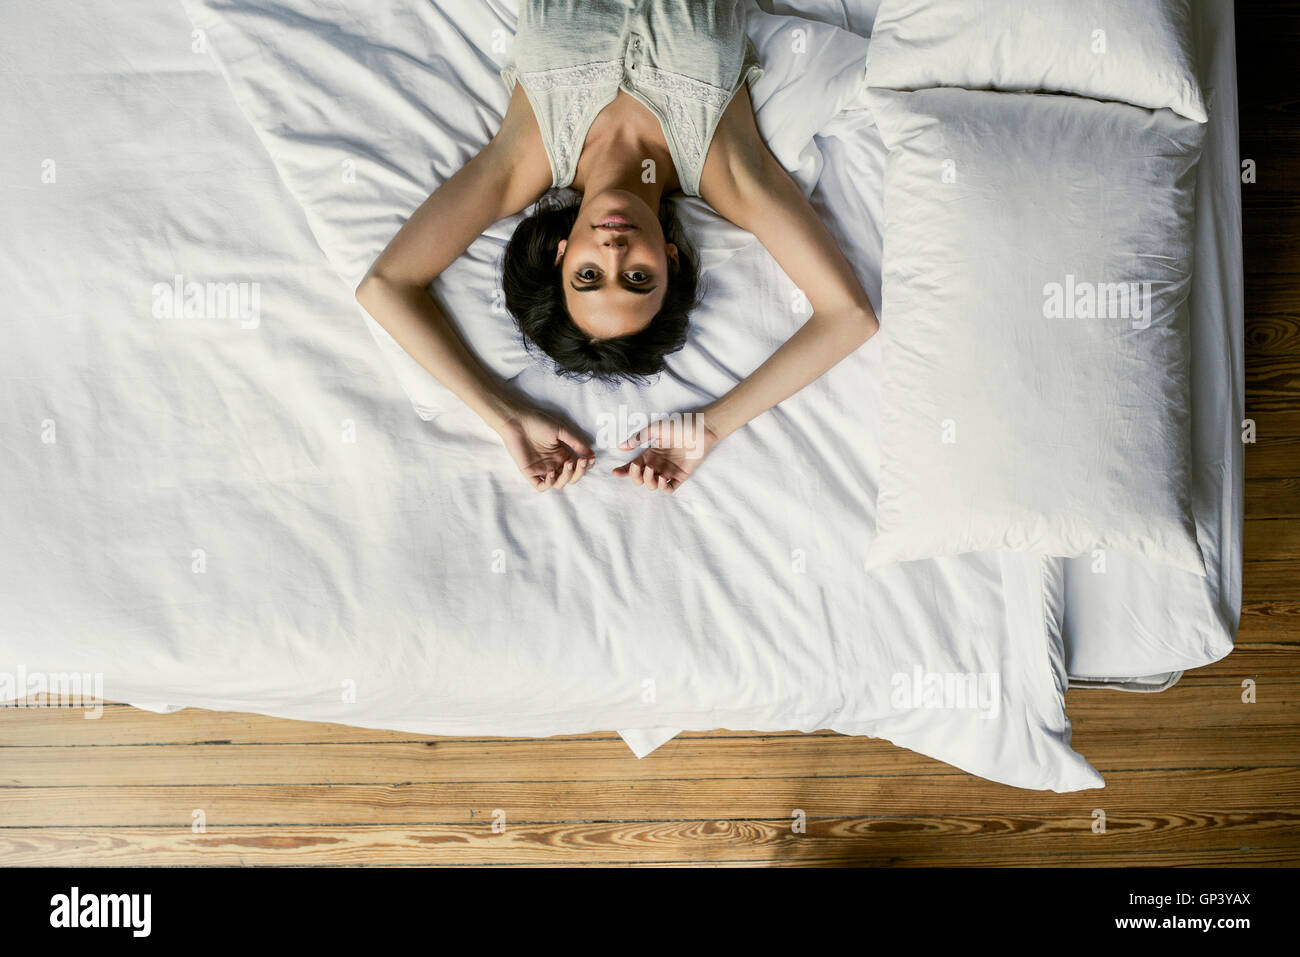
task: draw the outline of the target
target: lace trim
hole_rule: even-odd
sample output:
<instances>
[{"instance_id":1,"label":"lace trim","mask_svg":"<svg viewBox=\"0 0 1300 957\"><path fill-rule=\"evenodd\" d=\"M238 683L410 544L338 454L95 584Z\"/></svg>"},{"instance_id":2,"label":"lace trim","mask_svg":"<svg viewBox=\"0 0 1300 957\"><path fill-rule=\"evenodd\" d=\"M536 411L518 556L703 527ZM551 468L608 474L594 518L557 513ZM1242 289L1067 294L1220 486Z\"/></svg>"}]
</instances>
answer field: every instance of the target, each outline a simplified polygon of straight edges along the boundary
<instances>
[{"instance_id":1,"label":"lace trim","mask_svg":"<svg viewBox=\"0 0 1300 957\"><path fill-rule=\"evenodd\" d=\"M691 171L698 171L703 161L704 147L694 117L684 101L688 100L702 105L715 112L724 110L731 98L731 91L688 77L646 66L641 79L643 83L664 93L676 136Z\"/></svg>"},{"instance_id":2,"label":"lace trim","mask_svg":"<svg viewBox=\"0 0 1300 957\"><path fill-rule=\"evenodd\" d=\"M671 96L683 96L718 110L725 108L731 98L731 91L696 79L650 67L643 67L641 79L644 83L661 90Z\"/></svg>"},{"instance_id":3,"label":"lace trim","mask_svg":"<svg viewBox=\"0 0 1300 957\"><path fill-rule=\"evenodd\" d=\"M555 155L557 182L571 180L573 155L578 124L586 119L592 100L605 92L608 84L621 82L625 74L622 60L602 61L522 74L530 90L539 94L563 91L568 102L563 104L560 127L552 143ZM703 157L703 143L687 101L700 104L714 111L722 111L730 101L731 91L693 78L643 65L637 79L644 85L662 93L680 146L692 170L698 169Z\"/></svg>"},{"instance_id":4,"label":"lace trim","mask_svg":"<svg viewBox=\"0 0 1300 957\"><path fill-rule=\"evenodd\" d=\"M668 97L668 108L672 116L674 131L682 149L687 155L686 157L690 170L698 171L703 158L703 146L693 118L680 98ZM686 172L679 170L679 176ZM692 171L687 175L694 175Z\"/></svg>"},{"instance_id":5,"label":"lace trim","mask_svg":"<svg viewBox=\"0 0 1300 957\"><path fill-rule=\"evenodd\" d=\"M571 164L576 163L576 157L572 155L575 149L581 149L582 144L575 142L578 132L578 123L588 118L591 103L599 92L599 88L587 88L577 92L564 110L561 129L558 140L554 145L558 155L557 160L561 171L562 183L556 185L566 185L571 182L574 171Z\"/></svg>"},{"instance_id":6,"label":"lace trim","mask_svg":"<svg viewBox=\"0 0 1300 957\"><path fill-rule=\"evenodd\" d=\"M567 185L572 179L573 150L582 144L574 144L579 122L586 118L594 98L622 78L622 61L598 61L590 63L544 71L530 72L523 75L530 93L562 96L560 103L562 114L559 126L552 137L554 172L554 186Z\"/></svg>"},{"instance_id":7,"label":"lace trim","mask_svg":"<svg viewBox=\"0 0 1300 957\"><path fill-rule=\"evenodd\" d=\"M526 74L533 89L539 92L549 92L558 87L570 87L621 80L623 73L621 60L595 62L573 66L533 72Z\"/></svg>"}]
</instances>

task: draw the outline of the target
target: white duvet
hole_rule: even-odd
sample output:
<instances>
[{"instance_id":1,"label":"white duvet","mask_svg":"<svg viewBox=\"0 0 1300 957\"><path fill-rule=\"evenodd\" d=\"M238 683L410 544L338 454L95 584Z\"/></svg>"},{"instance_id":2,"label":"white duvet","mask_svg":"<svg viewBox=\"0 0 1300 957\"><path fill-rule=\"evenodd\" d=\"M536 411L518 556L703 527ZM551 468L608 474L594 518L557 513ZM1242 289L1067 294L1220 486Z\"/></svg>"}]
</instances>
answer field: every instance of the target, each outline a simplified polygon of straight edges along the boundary
<instances>
[{"instance_id":1,"label":"white duvet","mask_svg":"<svg viewBox=\"0 0 1300 957\"><path fill-rule=\"evenodd\" d=\"M384 4L333 32L338 59L311 72L296 41L321 34L283 5L242 71L222 60L253 134L211 64L225 28L243 36L260 3L187 3L201 33L137 0L88 14L70 2L25 11L1 38L10 87L0 114L16 145L0 157L11 236L0 270L6 288L3 415L0 669L28 674L101 673L110 699L245 711L430 733L547 735L615 728L665 729L626 735L642 750L675 729L815 729L877 735L999 782L1061 791L1100 785L1100 778L1068 745L1064 651L1055 632L1051 564L1026 556L974 555L862 572L875 495L878 352L869 345L804 392L727 441L679 496L655 498L603 474L622 459L608 449L575 494L536 495L472 414L432 400L414 417L366 331L345 280L425 194L488 138L505 102L496 35L448 30L466 6L510 34L512 6ZM761 248L699 208L689 222L712 267L691 343L652 389L603 392L564 384L537 367L520 373L520 387L563 408L594 437L636 412L672 412L736 382L799 325L794 288ZM816 137L777 153L810 191L874 298L879 288L878 177L883 151L866 112L849 108L820 119ZM258 290L256 314L160 316L160 285L243 282ZM492 323L493 248L510 230L500 224L462 264L464 284L440 291L457 317ZM327 109L360 90L386 108L379 116ZM294 122L307 118L339 136L295 141ZM327 171L344 204L303 192ZM1186 662L1210 659L1176 635L1159 635ZM1137 674L1121 656L1102 656L1118 675ZM395 41L428 45L414 61ZM780 122L759 112L767 136Z\"/></svg>"}]
</instances>

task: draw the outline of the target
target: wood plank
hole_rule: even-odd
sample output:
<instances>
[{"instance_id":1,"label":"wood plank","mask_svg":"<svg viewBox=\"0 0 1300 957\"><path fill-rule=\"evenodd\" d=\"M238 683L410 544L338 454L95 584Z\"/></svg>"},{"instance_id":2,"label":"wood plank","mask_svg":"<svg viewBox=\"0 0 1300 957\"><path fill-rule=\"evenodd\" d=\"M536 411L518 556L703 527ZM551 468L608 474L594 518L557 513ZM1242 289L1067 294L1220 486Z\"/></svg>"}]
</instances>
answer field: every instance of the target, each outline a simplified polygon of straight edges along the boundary
<instances>
[{"instance_id":1,"label":"wood plank","mask_svg":"<svg viewBox=\"0 0 1300 957\"><path fill-rule=\"evenodd\" d=\"M1260 447L1277 438L1300 436L1300 415L1292 410L1276 411L1252 410L1248 403L1246 415L1255 422L1257 443L1246 446L1247 456ZM1286 476L1291 479L1296 476Z\"/></svg>"},{"instance_id":2,"label":"wood plank","mask_svg":"<svg viewBox=\"0 0 1300 957\"><path fill-rule=\"evenodd\" d=\"M1245 560L1242 571L1243 601L1256 602L1294 602L1300 595L1300 562L1295 561Z\"/></svg>"},{"instance_id":3,"label":"wood plank","mask_svg":"<svg viewBox=\"0 0 1300 957\"><path fill-rule=\"evenodd\" d=\"M1267 675L1271 681L1290 682L1300 681L1300 658L1292 645L1280 642L1270 643L1259 642L1238 646L1226 657L1216 662L1185 672L1180 682L1217 681L1225 680L1238 682L1243 678ZM1158 697L1150 694L1143 697Z\"/></svg>"},{"instance_id":4,"label":"wood plank","mask_svg":"<svg viewBox=\"0 0 1300 957\"><path fill-rule=\"evenodd\" d=\"M131 785L417 783L460 781L571 781L575 780L624 781L676 778L787 777L864 773L958 773L948 766L878 740L837 736L735 737L720 735L672 740L647 759L639 762L620 740L449 740L370 744L193 746L168 748L130 746L77 749L75 761L62 748L5 748L0 756L0 785Z\"/></svg>"},{"instance_id":5,"label":"wood plank","mask_svg":"<svg viewBox=\"0 0 1300 957\"><path fill-rule=\"evenodd\" d=\"M1257 643L1300 643L1300 600L1268 602L1244 602L1236 643L1241 648Z\"/></svg>"},{"instance_id":6,"label":"wood plank","mask_svg":"<svg viewBox=\"0 0 1300 957\"><path fill-rule=\"evenodd\" d=\"M1293 277L1269 276L1260 278L1251 284L1246 302L1245 349L1251 363L1263 358L1300 355L1300 295Z\"/></svg>"},{"instance_id":7,"label":"wood plank","mask_svg":"<svg viewBox=\"0 0 1300 957\"><path fill-rule=\"evenodd\" d=\"M1286 479L1255 479L1245 483L1245 516L1248 521L1252 519L1300 518L1300 479L1290 478Z\"/></svg>"},{"instance_id":8,"label":"wood plank","mask_svg":"<svg viewBox=\"0 0 1300 957\"><path fill-rule=\"evenodd\" d=\"M434 783L457 781L635 781L639 780L853 776L865 774L962 774L953 767L877 739L828 735L737 737L719 735L673 739L644 761L635 759L620 741L475 741L453 740L401 743L301 745L198 745L179 747L129 746L75 749L40 747L6 747L0 757L0 786L271 784ZM1248 735L1235 728L1108 727L1085 716L1074 719L1074 746L1100 770L1300 766L1300 742L1291 726L1257 726Z\"/></svg>"},{"instance_id":9,"label":"wood plank","mask_svg":"<svg viewBox=\"0 0 1300 957\"><path fill-rule=\"evenodd\" d=\"M1293 229L1296 213L1290 204L1273 204L1260 191L1248 192L1243 194L1252 197L1250 203L1243 211L1243 233L1244 273L1248 281L1260 274L1283 274L1293 272L1300 257L1300 236Z\"/></svg>"},{"instance_id":10,"label":"wood plank","mask_svg":"<svg viewBox=\"0 0 1300 957\"><path fill-rule=\"evenodd\" d=\"M1254 729L1249 733L1227 728L1174 729L1170 728L1104 728L1081 718L1072 718L1073 734L1072 746L1083 755L1104 775L1110 771L1179 768L1290 766L1300 765L1300 741L1293 726L1267 726Z\"/></svg>"},{"instance_id":11,"label":"wood plank","mask_svg":"<svg viewBox=\"0 0 1300 957\"><path fill-rule=\"evenodd\" d=\"M1300 355L1286 355L1278 356L1252 355L1246 363L1245 373L1246 391L1246 407L1248 414L1260 412L1290 412L1294 410L1300 397Z\"/></svg>"},{"instance_id":12,"label":"wood plank","mask_svg":"<svg viewBox=\"0 0 1300 957\"><path fill-rule=\"evenodd\" d=\"M503 781L394 784L322 785L107 786L85 785L0 789L0 827L140 825L189 828L201 809L207 827L309 825L470 824L490 820L494 809L505 809L511 820L539 822L709 819L724 811L728 819L788 819L796 808L813 817L897 817L939 808L951 815L1077 812L1082 805L1129 813L1175 810L1186 813L1295 809L1300 803L1300 768L1281 768L1110 772L1104 791L1064 794L1007 788L969 775L801 777L769 778L757 785L752 779L626 781L613 786L604 781Z\"/></svg>"},{"instance_id":13,"label":"wood plank","mask_svg":"<svg viewBox=\"0 0 1300 957\"><path fill-rule=\"evenodd\" d=\"M1300 812L1107 814L1107 833L1091 833L1093 803L1086 801L1070 815L1002 815L808 819L806 833L792 833L790 821L721 820L572 823L507 823L503 833L493 833L491 820L472 825L211 828L199 835L186 828L0 828L0 858L13 865L73 866L94 862L97 866L202 864L207 866L407 864L607 863L688 860L693 862L822 859L895 859L916 855L966 857L996 853L1048 857L1104 849L1107 854L1195 849L1242 853L1250 848L1300 856Z\"/></svg>"},{"instance_id":14,"label":"wood plank","mask_svg":"<svg viewBox=\"0 0 1300 957\"><path fill-rule=\"evenodd\" d=\"M1282 518L1270 519L1257 518L1245 520L1243 532L1243 555L1249 559L1300 562L1300 520Z\"/></svg>"},{"instance_id":15,"label":"wood plank","mask_svg":"<svg viewBox=\"0 0 1300 957\"><path fill-rule=\"evenodd\" d=\"M1245 446L1245 476L1247 481L1257 478L1294 478L1300 475L1300 430L1289 431L1285 434L1263 436L1257 433L1257 442ZM1244 411L1248 418L1255 418L1257 411L1248 400ZM1257 410L1262 413L1268 410Z\"/></svg>"},{"instance_id":16,"label":"wood plank","mask_svg":"<svg viewBox=\"0 0 1300 957\"><path fill-rule=\"evenodd\" d=\"M1271 677L1255 683L1255 703L1243 703L1241 677L1217 675L1202 681L1181 681L1172 688L1160 693L1134 693L1104 690L1073 690L1067 693L1067 713L1073 722L1095 722L1111 728L1140 727L1155 723L1164 728L1249 728L1291 726L1300 731L1300 683L1279 681Z\"/></svg>"}]
</instances>

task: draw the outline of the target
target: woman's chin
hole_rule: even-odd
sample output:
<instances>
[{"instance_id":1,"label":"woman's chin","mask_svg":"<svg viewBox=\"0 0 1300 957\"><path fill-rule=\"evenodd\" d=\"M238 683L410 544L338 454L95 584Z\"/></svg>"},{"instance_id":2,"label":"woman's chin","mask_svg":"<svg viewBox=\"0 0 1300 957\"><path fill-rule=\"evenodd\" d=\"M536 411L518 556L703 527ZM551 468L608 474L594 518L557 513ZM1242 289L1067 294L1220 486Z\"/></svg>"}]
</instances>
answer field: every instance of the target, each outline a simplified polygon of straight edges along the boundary
<instances>
[{"instance_id":1,"label":"woman's chin","mask_svg":"<svg viewBox=\"0 0 1300 957\"><path fill-rule=\"evenodd\" d=\"M652 212L644 201L633 193L619 189L609 189L590 199L585 204L594 210L598 210L603 215L619 215L635 221L638 214Z\"/></svg>"}]
</instances>

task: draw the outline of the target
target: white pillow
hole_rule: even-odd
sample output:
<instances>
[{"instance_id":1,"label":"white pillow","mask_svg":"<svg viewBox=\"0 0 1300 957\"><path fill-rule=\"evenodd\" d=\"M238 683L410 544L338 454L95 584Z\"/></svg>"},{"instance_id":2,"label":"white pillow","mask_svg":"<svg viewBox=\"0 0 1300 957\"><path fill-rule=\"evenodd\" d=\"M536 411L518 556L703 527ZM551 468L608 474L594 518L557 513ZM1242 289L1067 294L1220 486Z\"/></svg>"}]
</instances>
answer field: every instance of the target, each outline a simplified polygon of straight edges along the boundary
<instances>
[{"instance_id":1,"label":"white pillow","mask_svg":"<svg viewBox=\"0 0 1300 957\"><path fill-rule=\"evenodd\" d=\"M1113 547L1204 575L1190 507L1190 423L1187 295L1193 247L1192 220L1195 171L1203 127L1172 113L1074 97L994 93L942 88L908 93L871 89L869 100L887 147L882 314L881 468L876 537L868 549L868 565L1003 548L1074 557Z\"/></svg>"},{"instance_id":2,"label":"white pillow","mask_svg":"<svg viewBox=\"0 0 1300 957\"><path fill-rule=\"evenodd\" d=\"M1187 0L884 0L875 21L866 74L867 86L903 90L944 86L1011 91L1061 92L1123 102L1154 109L1167 107L1199 123L1207 120L1193 57L1192 18Z\"/></svg>"}]
</instances>

